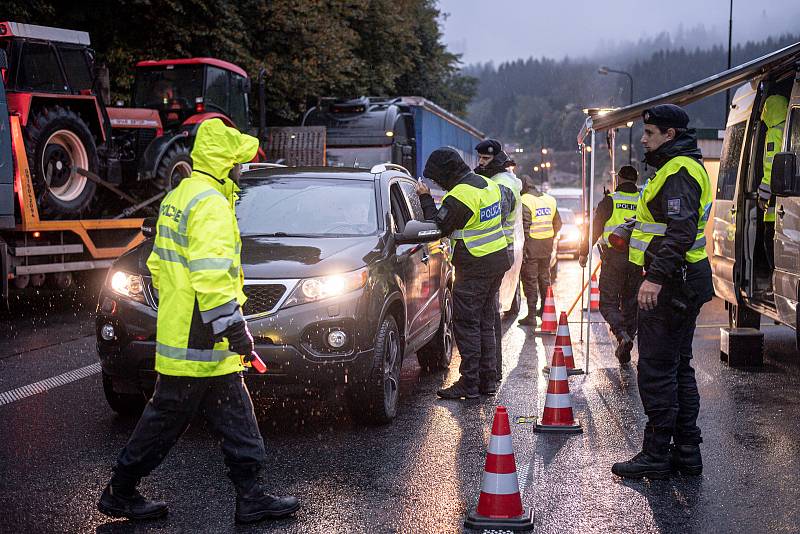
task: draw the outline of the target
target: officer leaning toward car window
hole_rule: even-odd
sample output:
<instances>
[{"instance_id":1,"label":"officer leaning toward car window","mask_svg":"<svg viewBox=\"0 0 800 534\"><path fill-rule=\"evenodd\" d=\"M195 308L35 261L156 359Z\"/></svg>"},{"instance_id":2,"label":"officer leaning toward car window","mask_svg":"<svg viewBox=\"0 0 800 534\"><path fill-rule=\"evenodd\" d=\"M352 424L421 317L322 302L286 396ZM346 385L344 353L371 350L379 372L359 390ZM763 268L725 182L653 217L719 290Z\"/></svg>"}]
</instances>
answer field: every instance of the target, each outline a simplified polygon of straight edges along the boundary
<instances>
[{"instance_id":1,"label":"officer leaning toward car window","mask_svg":"<svg viewBox=\"0 0 800 534\"><path fill-rule=\"evenodd\" d=\"M525 188L521 196L523 227L525 238L521 275L522 283L528 306L528 315L517 322L521 325L536 326L536 317L542 315L547 288L551 286L550 273L550 263L555 237L562 227L562 221L558 211L556 199L538 189L531 180L524 184ZM541 293L542 307L536 307Z\"/></svg>"},{"instance_id":2,"label":"officer leaning toward car window","mask_svg":"<svg viewBox=\"0 0 800 534\"><path fill-rule=\"evenodd\" d=\"M161 204L155 241L147 264L159 296L155 365L158 375L154 392L128 442L118 458L113 474L98 503L98 509L107 516L149 520L167 514L167 503L148 500L135 489L139 481L160 464L199 410L221 438L225 462L237 493L235 518L238 523L288 516L300 507L296 497L276 497L269 494L259 481L259 474L266 459L264 445L256 420L250 395L243 381L243 362L249 362L255 345L240 308L245 300L240 257L241 243L234 207L241 163L253 160L258 148L258 139L225 126L218 118L200 124L192 150L193 172L165 197Z\"/></svg>"},{"instance_id":3,"label":"officer leaning toward car window","mask_svg":"<svg viewBox=\"0 0 800 534\"><path fill-rule=\"evenodd\" d=\"M500 188L502 199L502 222L511 264L514 260L514 229L520 201L522 183L510 170L515 164L503 149L501 143L493 138L479 142L475 149L478 155L478 166L474 169L475 173L488 178L497 183ZM495 346L497 362L496 376L498 383L502 378L502 327L500 297L499 291L496 296L495 329Z\"/></svg>"},{"instance_id":4,"label":"officer leaning toward car window","mask_svg":"<svg viewBox=\"0 0 800 534\"><path fill-rule=\"evenodd\" d=\"M691 362L693 337L697 318L702 305L713 296L710 265L705 248L704 230L711 209L712 193L694 130L688 128L689 117L681 107L667 104L653 107L643 112L645 162L658 170L644 187L636 211L636 222L629 242L629 261L644 268L645 275L638 292L638 383L641 401L648 419L645 429L642 451L626 462L614 463L612 473L625 478L667 478L673 469L685 474L698 475L703 471L699 444L703 441L697 422L699 410L699 394Z\"/></svg>"},{"instance_id":5,"label":"officer leaning toward car window","mask_svg":"<svg viewBox=\"0 0 800 534\"><path fill-rule=\"evenodd\" d=\"M609 246L608 239L611 233L628 219L635 217L639 196L639 191L636 184L638 177L636 169L629 165L625 165L617 172L617 185L613 193L607 193L598 204L594 215L591 242L582 241L579 263L582 268L586 266L591 247L599 238L602 262L599 280L600 301L599 305L601 314L617 340L616 356L621 365L630 362L636 328L638 304L637 293L642 276L642 268L628 260L628 252L620 252Z\"/></svg>"},{"instance_id":6,"label":"officer leaning toward car window","mask_svg":"<svg viewBox=\"0 0 800 534\"><path fill-rule=\"evenodd\" d=\"M438 148L427 160L423 174L447 191L438 210L427 186L419 181L417 189L425 218L434 221L444 235L448 235L454 243L452 247L452 261L455 268L453 323L455 338L461 357L459 380L451 386L437 391L438 396L445 399L477 398L481 394L490 395L496 393L495 318L496 295L504 274L510 267L506 241L502 224L501 192L496 183L471 171L457 151L451 148Z\"/></svg>"},{"instance_id":7,"label":"officer leaning toward car window","mask_svg":"<svg viewBox=\"0 0 800 534\"><path fill-rule=\"evenodd\" d=\"M766 99L761 115L761 120L767 128L765 139L763 155L763 175L762 180L758 188L759 206L764 213L764 247L770 271L774 269L775 204L775 198L771 193L771 171L775 154L781 151L786 116L788 108L788 99L781 95L771 95ZM770 276L770 287L773 279Z\"/></svg>"}]
</instances>

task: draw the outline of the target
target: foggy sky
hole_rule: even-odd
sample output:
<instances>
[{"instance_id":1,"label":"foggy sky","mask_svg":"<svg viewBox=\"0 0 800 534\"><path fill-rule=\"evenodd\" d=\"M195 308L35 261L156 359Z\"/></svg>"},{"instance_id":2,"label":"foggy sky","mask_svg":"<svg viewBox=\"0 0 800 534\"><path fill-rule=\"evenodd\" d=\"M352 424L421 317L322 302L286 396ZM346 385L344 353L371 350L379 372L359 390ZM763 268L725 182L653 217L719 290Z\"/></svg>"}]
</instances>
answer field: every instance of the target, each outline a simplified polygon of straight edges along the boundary
<instances>
[{"instance_id":1,"label":"foggy sky","mask_svg":"<svg viewBox=\"0 0 800 534\"><path fill-rule=\"evenodd\" d=\"M567 55L571 57L590 57L607 48L609 43L628 41L635 42L641 37L654 37L664 30L674 35L681 26L687 31L702 24L718 43L727 45L729 0L671 0L665 1L639 0L510 0L439 0L440 11L450 14L442 23L444 39L450 51L463 54L463 64L492 61L497 64L513 59L544 56L559 59ZM800 0L733 0L733 42L762 39L783 33L800 33Z\"/></svg>"}]
</instances>

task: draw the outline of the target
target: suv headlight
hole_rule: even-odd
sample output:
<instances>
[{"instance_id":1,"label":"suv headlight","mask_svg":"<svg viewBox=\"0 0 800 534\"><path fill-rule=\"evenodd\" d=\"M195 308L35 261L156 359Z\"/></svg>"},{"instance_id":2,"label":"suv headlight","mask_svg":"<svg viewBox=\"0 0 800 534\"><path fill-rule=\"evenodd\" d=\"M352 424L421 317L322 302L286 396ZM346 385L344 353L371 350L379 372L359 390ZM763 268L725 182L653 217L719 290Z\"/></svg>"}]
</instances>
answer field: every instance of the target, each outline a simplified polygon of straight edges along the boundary
<instances>
[{"instance_id":1,"label":"suv headlight","mask_svg":"<svg viewBox=\"0 0 800 534\"><path fill-rule=\"evenodd\" d=\"M145 302L144 293L144 285L142 276L121 271L114 271L108 279L108 285L113 292L128 298L141 302Z\"/></svg>"},{"instance_id":2,"label":"suv headlight","mask_svg":"<svg viewBox=\"0 0 800 534\"><path fill-rule=\"evenodd\" d=\"M352 292L365 286L368 276L367 267L358 270L340 274L304 279L300 281L282 306L284 308L306 303L318 301Z\"/></svg>"}]
</instances>

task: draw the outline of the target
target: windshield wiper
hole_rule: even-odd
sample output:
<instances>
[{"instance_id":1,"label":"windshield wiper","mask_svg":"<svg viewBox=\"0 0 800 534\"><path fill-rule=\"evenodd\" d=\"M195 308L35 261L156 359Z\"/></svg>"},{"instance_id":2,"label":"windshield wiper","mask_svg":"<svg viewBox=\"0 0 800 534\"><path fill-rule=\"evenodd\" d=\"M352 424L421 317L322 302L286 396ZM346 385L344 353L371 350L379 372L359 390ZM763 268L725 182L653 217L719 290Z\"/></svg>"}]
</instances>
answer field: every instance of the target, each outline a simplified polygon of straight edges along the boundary
<instances>
[{"instance_id":1,"label":"windshield wiper","mask_svg":"<svg viewBox=\"0 0 800 534\"><path fill-rule=\"evenodd\" d=\"M309 237L311 238L320 237L320 234L311 234L295 233L277 232L272 233L250 233L242 234L242 237Z\"/></svg>"}]
</instances>

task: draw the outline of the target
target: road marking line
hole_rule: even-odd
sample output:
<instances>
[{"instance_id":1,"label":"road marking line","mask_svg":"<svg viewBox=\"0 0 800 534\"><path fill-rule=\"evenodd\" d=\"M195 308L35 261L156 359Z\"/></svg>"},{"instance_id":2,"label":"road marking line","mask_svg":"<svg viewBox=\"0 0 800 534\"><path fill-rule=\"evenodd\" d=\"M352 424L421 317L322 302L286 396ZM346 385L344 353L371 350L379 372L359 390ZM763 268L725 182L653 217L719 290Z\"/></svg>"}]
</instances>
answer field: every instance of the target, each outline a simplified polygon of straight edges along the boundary
<instances>
[{"instance_id":1,"label":"road marking line","mask_svg":"<svg viewBox=\"0 0 800 534\"><path fill-rule=\"evenodd\" d=\"M95 363L90 365L70 371L66 373L24 386L6 392L0 393L0 406L12 403L37 394L45 392L56 387L62 386L98 373L101 371L100 363Z\"/></svg>"}]
</instances>

